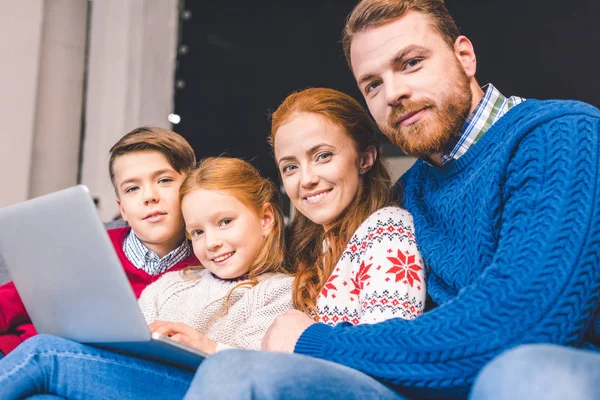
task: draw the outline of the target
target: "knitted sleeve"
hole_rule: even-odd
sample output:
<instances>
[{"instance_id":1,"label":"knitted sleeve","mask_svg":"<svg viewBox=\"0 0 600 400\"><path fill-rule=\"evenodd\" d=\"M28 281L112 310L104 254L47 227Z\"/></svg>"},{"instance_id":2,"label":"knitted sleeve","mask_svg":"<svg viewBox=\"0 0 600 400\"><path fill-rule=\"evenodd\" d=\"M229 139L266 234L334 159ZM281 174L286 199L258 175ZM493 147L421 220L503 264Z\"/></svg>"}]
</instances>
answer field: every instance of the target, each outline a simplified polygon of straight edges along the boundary
<instances>
[{"instance_id":1,"label":"knitted sleeve","mask_svg":"<svg viewBox=\"0 0 600 400\"><path fill-rule=\"evenodd\" d=\"M247 349L260 350L262 339L268 328L274 321L276 317L292 309L293 309L292 294L292 289L293 277L280 274L276 274L259 283L253 290L253 295L249 297L249 302L246 308L250 314L236 328L233 341L227 344L230 346Z\"/></svg>"},{"instance_id":2,"label":"knitted sleeve","mask_svg":"<svg viewBox=\"0 0 600 400\"><path fill-rule=\"evenodd\" d=\"M406 394L432 398L464 398L478 371L487 362L502 351L520 344L544 342L580 346L600 298L600 189L599 118L584 113L563 116L541 123L520 140L506 167L505 181L502 186L504 203L497 247L492 262L472 284L462 289L455 298L413 320L391 319L376 325L340 326L332 328L323 324L316 324L308 328L299 339L294 351L339 363L359 370L391 384L408 388Z\"/></svg>"},{"instance_id":3,"label":"knitted sleeve","mask_svg":"<svg viewBox=\"0 0 600 400\"><path fill-rule=\"evenodd\" d=\"M426 292L426 283L423 262L415 240L413 219L408 211L395 207L386 207L373 214L366 222L366 230L357 243L349 243L350 251L353 247L366 249L365 253L360 253L359 266L356 275L350 280L354 288L353 292L358 295L361 306L361 316L358 323L376 323L392 318L414 319L422 313L425 302Z\"/></svg>"}]
</instances>

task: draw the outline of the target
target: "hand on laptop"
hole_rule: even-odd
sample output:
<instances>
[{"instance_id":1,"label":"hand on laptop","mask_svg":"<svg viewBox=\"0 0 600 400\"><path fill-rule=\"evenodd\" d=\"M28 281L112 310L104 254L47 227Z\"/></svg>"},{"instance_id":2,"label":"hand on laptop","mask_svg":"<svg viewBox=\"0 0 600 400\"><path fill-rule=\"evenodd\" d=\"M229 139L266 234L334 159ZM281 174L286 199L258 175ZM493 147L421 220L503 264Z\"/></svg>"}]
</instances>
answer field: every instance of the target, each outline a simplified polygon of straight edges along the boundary
<instances>
[{"instance_id":1,"label":"hand on laptop","mask_svg":"<svg viewBox=\"0 0 600 400\"><path fill-rule=\"evenodd\" d=\"M149 325L150 332L155 332L181 343L194 347L208 354L214 354L216 351L217 343L209 339L205 336L191 327L183 323L178 322L176 323L164 321L155 321Z\"/></svg>"}]
</instances>

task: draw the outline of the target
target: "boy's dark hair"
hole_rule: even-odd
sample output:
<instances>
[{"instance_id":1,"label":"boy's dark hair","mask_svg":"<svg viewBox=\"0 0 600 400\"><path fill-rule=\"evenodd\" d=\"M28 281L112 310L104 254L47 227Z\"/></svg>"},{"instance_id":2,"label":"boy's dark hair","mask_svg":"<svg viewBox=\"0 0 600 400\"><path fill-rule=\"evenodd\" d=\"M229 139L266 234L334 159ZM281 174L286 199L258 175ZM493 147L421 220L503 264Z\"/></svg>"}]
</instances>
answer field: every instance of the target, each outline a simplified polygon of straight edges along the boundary
<instances>
[{"instance_id":1,"label":"boy's dark hair","mask_svg":"<svg viewBox=\"0 0 600 400\"><path fill-rule=\"evenodd\" d=\"M168 129L156 127L143 126L135 129L125 135L110 149L109 170L109 174L115 191L118 197L118 192L115 177L114 164L117 157L131 152L147 150L154 150L160 152L165 156L169 163L178 173L191 171L196 165L196 159L194 151L191 147L187 140L180 135Z\"/></svg>"}]
</instances>

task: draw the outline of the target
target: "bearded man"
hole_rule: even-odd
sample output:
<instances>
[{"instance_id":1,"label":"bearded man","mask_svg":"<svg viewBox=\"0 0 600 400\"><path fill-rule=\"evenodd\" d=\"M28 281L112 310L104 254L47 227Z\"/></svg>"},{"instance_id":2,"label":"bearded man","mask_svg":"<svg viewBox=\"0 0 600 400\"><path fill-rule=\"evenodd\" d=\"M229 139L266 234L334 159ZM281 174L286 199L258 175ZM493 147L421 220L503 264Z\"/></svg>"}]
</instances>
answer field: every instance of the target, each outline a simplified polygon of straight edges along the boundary
<instances>
[{"instance_id":1,"label":"bearded man","mask_svg":"<svg viewBox=\"0 0 600 400\"><path fill-rule=\"evenodd\" d=\"M428 266L428 293L432 304L424 314L413 321L394 319L373 325L329 327L293 310L277 319L262 341L264 349L296 354L231 352L211 356L201 367L189 392L222 397L311 399L328 397L351 398L466 398L478 373L485 365L510 348L484 370L483 382L477 384L471 398L552 398L587 399L600 393L600 315L600 110L575 101L551 101L506 97L490 83L481 89L476 79L476 56L470 40L460 34L442 0L361 0L348 18L343 37L345 55L371 113L383 133L395 144L420 159L398 182L397 189L405 207L413 215L419 247Z\"/></svg>"}]
</instances>

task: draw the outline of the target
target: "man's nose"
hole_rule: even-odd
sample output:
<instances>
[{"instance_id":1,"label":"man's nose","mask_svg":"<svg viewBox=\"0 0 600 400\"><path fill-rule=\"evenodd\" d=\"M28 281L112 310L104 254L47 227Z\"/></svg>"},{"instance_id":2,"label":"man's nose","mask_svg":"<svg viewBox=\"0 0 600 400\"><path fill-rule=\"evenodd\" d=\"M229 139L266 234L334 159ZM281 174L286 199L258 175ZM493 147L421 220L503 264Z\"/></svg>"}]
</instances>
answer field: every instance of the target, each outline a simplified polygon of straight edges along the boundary
<instances>
[{"instance_id":1,"label":"man's nose","mask_svg":"<svg viewBox=\"0 0 600 400\"><path fill-rule=\"evenodd\" d=\"M385 95L387 104L393 106L400 104L405 100L409 98L411 94L411 89L404 79L400 77L396 76L392 76L388 78L388 82L384 86Z\"/></svg>"}]
</instances>

